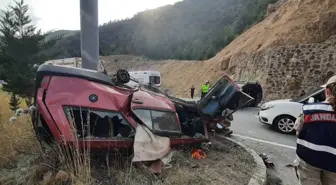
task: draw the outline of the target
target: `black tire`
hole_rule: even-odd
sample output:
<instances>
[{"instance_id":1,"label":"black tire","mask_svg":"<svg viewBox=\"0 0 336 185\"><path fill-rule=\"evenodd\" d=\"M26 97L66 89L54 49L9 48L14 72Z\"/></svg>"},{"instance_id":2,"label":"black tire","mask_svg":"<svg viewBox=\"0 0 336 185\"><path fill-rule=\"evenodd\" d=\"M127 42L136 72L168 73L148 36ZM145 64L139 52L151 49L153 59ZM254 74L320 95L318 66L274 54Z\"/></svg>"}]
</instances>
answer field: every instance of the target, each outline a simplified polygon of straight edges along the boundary
<instances>
[{"instance_id":1,"label":"black tire","mask_svg":"<svg viewBox=\"0 0 336 185\"><path fill-rule=\"evenodd\" d=\"M129 82L130 80L130 76L128 72L128 71L121 69L119 70L118 70L116 75L117 75L118 82L119 80L120 82L125 84Z\"/></svg>"},{"instance_id":2,"label":"black tire","mask_svg":"<svg viewBox=\"0 0 336 185\"><path fill-rule=\"evenodd\" d=\"M294 124L296 119L293 117L289 115L283 115L276 117L273 122L273 127L279 132L285 134L291 134L295 133Z\"/></svg>"}]
</instances>

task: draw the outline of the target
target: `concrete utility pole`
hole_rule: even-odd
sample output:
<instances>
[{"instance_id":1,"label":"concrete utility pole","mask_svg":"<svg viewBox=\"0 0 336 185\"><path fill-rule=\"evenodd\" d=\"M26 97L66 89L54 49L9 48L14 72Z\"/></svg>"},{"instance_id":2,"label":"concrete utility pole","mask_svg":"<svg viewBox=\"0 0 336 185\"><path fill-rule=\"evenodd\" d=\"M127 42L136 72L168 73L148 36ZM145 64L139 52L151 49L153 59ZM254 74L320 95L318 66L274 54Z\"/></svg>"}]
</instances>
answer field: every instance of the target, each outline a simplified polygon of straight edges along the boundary
<instances>
[{"instance_id":1,"label":"concrete utility pole","mask_svg":"<svg viewBox=\"0 0 336 185\"><path fill-rule=\"evenodd\" d=\"M80 22L81 32L80 36L81 42L81 52L82 64L82 68L97 70L98 63L99 59L99 40L98 17L98 0L80 0Z\"/></svg>"}]
</instances>

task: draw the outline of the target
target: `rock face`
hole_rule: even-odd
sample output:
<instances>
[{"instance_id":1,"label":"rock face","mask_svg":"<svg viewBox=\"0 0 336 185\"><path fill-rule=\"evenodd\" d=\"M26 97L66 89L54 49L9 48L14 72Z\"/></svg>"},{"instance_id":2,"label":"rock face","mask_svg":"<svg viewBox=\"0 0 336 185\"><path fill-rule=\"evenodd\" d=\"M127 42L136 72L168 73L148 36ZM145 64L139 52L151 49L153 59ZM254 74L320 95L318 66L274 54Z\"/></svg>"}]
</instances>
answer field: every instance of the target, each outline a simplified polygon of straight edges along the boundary
<instances>
[{"instance_id":1,"label":"rock face","mask_svg":"<svg viewBox=\"0 0 336 185\"><path fill-rule=\"evenodd\" d=\"M286 98L295 98L303 91L307 93L312 90L326 83L328 78L335 74L336 68L336 39L332 37L324 43L306 44L284 47L277 47L264 52L256 53L245 56L240 59L235 59L232 65L235 69L235 79L247 81L252 80L257 80L263 85L265 97L264 96L264 101Z\"/></svg>"}]
</instances>

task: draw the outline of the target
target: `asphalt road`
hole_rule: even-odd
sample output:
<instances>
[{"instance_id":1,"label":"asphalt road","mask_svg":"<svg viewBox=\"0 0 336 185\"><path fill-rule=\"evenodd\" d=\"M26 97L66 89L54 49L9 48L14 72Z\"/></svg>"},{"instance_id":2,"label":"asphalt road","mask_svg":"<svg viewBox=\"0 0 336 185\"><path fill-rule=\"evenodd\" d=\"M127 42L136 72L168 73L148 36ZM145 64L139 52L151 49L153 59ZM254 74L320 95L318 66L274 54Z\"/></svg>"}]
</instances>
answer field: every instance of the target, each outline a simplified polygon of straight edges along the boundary
<instances>
[{"instance_id":1,"label":"asphalt road","mask_svg":"<svg viewBox=\"0 0 336 185\"><path fill-rule=\"evenodd\" d=\"M296 137L295 135L291 135L283 134L279 133L271 128L270 125L266 125L262 123L261 124L256 116L259 108L244 108L234 113L234 119L231 124L231 129L233 130L233 134L231 138L241 142L247 146L255 150L259 154L264 153L268 155L274 163L275 167L274 169L268 169L268 173L277 178L283 183L277 183L273 185L299 185L299 181L297 179L293 168L286 167L287 164L291 164L295 159ZM190 101L192 99L184 99Z\"/></svg>"},{"instance_id":2,"label":"asphalt road","mask_svg":"<svg viewBox=\"0 0 336 185\"><path fill-rule=\"evenodd\" d=\"M298 185L299 183L294 173L294 169L286 166L287 164L291 164L295 158L296 139L295 135L288 135L279 133L274 130L268 125L263 124L259 122L255 115L257 114L259 108L245 108L234 113L234 119L232 123L231 127L234 133L232 136L233 139L240 141L249 147L255 150L258 154L265 153L269 156L275 165L275 169L268 169L268 172L281 180L283 185Z\"/></svg>"}]
</instances>

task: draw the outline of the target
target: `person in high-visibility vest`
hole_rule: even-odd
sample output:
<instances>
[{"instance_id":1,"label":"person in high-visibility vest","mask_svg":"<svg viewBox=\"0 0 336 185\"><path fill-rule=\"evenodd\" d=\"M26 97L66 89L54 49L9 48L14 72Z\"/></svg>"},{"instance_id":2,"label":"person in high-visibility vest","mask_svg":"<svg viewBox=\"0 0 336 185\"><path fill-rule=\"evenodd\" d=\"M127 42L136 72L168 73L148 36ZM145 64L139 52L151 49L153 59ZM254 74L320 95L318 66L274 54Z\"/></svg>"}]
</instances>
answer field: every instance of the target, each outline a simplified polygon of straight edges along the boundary
<instances>
[{"instance_id":1,"label":"person in high-visibility vest","mask_svg":"<svg viewBox=\"0 0 336 185\"><path fill-rule=\"evenodd\" d=\"M203 98L208 92L210 88L210 84L208 80L205 82L206 83L202 85L201 90L202 91L201 98Z\"/></svg>"}]
</instances>

